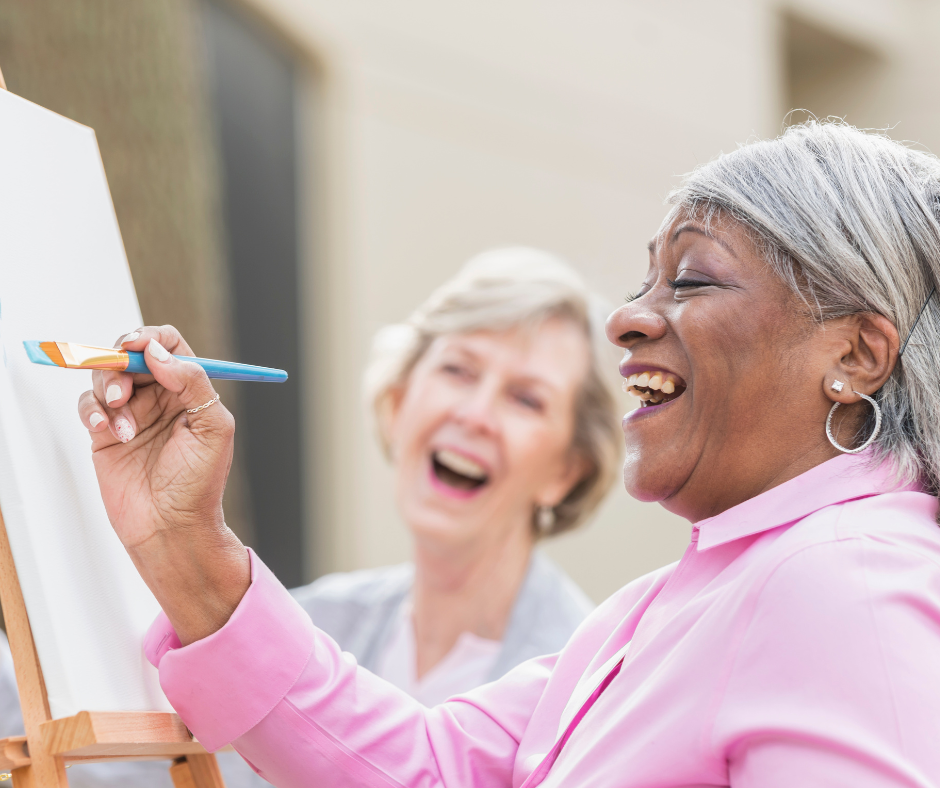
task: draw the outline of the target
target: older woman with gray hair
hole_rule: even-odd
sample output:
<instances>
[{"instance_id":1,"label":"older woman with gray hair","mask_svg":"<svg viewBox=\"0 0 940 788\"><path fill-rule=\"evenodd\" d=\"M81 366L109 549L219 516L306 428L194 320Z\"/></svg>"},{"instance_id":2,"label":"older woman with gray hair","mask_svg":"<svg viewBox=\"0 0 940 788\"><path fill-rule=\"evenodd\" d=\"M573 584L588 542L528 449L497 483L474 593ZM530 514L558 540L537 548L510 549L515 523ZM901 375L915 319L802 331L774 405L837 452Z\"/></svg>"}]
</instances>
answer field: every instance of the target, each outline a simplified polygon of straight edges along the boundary
<instances>
[{"instance_id":1,"label":"older woman with gray hair","mask_svg":"<svg viewBox=\"0 0 940 788\"><path fill-rule=\"evenodd\" d=\"M233 421L219 406L187 420L185 412L215 396L202 370L166 354L181 341L168 329L150 329L132 349L149 348L155 380L100 374L79 408L91 435L99 482L112 522L164 609L145 645L170 700L202 743L212 750L229 742L277 786L563 786L788 788L797 785L867 788L940 786L940 529L937 522L940 467L940 160L847 125L808 123L770 141L752 143L699 168L671 196L672 207L649 246L649 271L635 295L608 318L607 337L623 351L620 373L641 404L624 418L626 490L692 521L692 538L681 561L627 585L590 615L559 654L530 660L496 681L429 709L343 656L264 567L224 526L220 507ZM148 431L125 445L107 425L91 427L90 414L132 413ZM128 387L118 409L108 409L102 393L113 378ZM173 460L182 449L201 459L190 470ZM174 473L170 487L147 485Z\"/></svg>"}]
</instances>

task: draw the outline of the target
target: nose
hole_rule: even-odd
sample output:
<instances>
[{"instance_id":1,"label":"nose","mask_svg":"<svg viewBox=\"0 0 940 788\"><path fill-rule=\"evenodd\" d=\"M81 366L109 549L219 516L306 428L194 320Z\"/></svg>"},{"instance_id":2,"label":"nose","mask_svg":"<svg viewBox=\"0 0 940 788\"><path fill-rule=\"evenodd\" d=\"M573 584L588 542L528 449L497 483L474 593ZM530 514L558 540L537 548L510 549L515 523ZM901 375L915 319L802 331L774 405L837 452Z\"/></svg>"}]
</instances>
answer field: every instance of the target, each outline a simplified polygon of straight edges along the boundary
<instances>
[{"instance_id":1,"label":"nose","mask_svg":"<svg viewBox=\"0 0 940 788\"><path fill-rule=\"evenodd\" d=\"M643 305L628 302L616 310L608 317L605 328L606 334L609 341L616 346L624 348L630 348L643 339L659 339L665 334L667 327L666 321L662 316Z\"/></svg>"},{"instance_id":2,"label":"nose","mask_svg":"<svg viewBox=\"0 0 940 788\"><path fill-rule=\"evenodd\" d=\"M492 434L497 430L496 401L498 394L498 389L494 382L483 379L475 386L468 389L454 410L454 416L457 422L475 432L487 434Z\"/></svg>"}]
</instances>

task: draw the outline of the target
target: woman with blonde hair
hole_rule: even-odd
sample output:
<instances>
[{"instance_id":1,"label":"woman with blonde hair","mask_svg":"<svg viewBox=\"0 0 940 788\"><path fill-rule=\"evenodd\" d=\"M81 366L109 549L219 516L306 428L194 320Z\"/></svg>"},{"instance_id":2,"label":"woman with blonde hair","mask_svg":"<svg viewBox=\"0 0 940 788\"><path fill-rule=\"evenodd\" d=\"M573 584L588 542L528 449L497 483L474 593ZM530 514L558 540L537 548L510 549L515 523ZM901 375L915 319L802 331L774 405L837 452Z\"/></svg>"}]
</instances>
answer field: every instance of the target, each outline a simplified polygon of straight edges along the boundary
<instances>
[{"instance_id":1,"label":"woman with blonde hair","mask_svg":"<svg viewBox=\"0 0 940 788\"><path fill-rule=\"evenodd\" d=\"M574 528L591 514L616 479L621 440L609 369L610 349L603 335L604 307L566 263L542 251L518 247L493 250L473 258L405 321L377 333L365 378L366 397L382 448L394 467L397 507L412 537L414 564L328 576L292 592L316 624L367 667L429 706L499 677L528 658L560 650L594 605L552 561L532 547L540 540Z\"/></svg>"}]
</instances>

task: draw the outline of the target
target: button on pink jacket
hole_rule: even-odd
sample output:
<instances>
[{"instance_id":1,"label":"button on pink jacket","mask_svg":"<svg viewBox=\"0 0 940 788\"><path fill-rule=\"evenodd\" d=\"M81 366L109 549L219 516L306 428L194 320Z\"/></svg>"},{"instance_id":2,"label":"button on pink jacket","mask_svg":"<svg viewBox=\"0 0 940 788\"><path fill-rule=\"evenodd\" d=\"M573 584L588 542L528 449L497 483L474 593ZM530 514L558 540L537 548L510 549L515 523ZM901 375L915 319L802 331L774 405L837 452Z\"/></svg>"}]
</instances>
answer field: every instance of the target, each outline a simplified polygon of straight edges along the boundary
<instances>
[{"instance_id":1,"label":"button on pink jacket","mask_svg":"<svg viewBox=\"0 0 940 788\"><path fill-rule=\"evenodd\" d=\"M165 616L155 622L145 643L148 658L159 667L163 689L187 725L210 751L230 742L269 781L284 788L318 786L448 787L549 786L732 786L746 788L940 786L940 529L934 522L937 500L913 487L897 487L887 467L870 469L865 455L843 455L697 526L681 561L627 585L587 619L561 653L526 662L500 680L429 710L356 664L315 627L264 565L252 554L252 585L228 623L215 634L182 649ZM536 769L580 712L581 718L550 768ZM593 705L584 705L608 681Z\"/></svg>"}]
</instances>

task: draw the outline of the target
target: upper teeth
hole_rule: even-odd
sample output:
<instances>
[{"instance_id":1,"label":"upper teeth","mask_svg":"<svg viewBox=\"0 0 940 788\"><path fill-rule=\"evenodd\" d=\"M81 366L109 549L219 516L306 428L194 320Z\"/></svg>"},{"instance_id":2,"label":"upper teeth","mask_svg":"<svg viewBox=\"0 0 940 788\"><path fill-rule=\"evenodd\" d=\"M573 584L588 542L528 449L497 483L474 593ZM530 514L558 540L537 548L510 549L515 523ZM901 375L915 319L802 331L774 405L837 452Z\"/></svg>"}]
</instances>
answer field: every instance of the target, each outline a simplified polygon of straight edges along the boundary
<instances>
[{"instance_id":1,"label":"upper teeth","mask_svg":"<svg viewBox=\"0 0 940 788\"><path fill-rule=\"evenodd\" d=\"M623 390L642 399L644 404L649 401L655 404L663 401L665 397L674 393L677 387L682 385L679 379L670 373L657 370L633 374L623 381Z\"/></svg>"},{"instance_id":2,"label":"upper teeth","mask_svg":"<svg viewBox=\"0 0 940 788\"><path fill-rule=\"evenodd\" d=\"M435 459L440 463L456 473L478 480L486 477L486 471L484 467L465 456L449 450L438 450L435 455Z\"/></svg>"}]
</instances>

